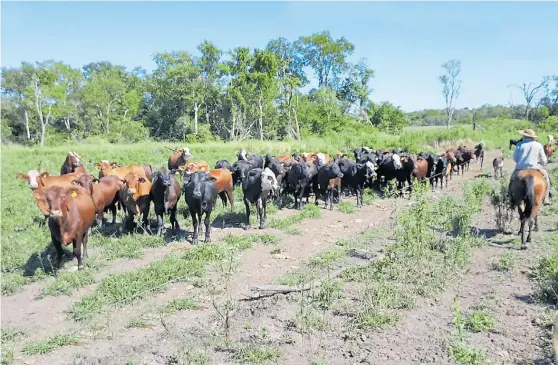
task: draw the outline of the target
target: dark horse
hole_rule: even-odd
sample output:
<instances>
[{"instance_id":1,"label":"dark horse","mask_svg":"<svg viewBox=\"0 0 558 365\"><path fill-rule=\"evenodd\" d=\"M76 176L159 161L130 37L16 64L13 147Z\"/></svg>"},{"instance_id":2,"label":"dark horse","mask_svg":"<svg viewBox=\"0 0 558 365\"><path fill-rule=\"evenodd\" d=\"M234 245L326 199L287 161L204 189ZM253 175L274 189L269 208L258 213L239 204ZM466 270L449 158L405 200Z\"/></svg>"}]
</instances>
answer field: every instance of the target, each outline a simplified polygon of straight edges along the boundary
<instances>
[{"instance_id":1,"label":"dark horse","mask_svg":"<svg viewBox=\"0 0 558 365\"><path fill-rule=\"evenodd\" d=\"M509 144L509 146L510 150L512 148L512 144L514 146L517 146L518 143L522 141L523 141L523 137L519 139L510 139Z\"/></svg>"},{"instance_id":2,"label":"dark horse","mask_svg":"<svg viewBox=\"0 0 558 365\"><path fill-rule=\"evenodd\" d=\"M519 234L521 233L522 249L527 249L526 242L531 243L531 232L534 224L535 231L538 231L538 220L539 208L545 196L547 187L545 178L542 172L536 169L526 169L518 172L510 184L510 194L512 209L517 207L521 222ZM525 241L525 224L528 223L529 233Z\"/></svg>"}]
</instances>

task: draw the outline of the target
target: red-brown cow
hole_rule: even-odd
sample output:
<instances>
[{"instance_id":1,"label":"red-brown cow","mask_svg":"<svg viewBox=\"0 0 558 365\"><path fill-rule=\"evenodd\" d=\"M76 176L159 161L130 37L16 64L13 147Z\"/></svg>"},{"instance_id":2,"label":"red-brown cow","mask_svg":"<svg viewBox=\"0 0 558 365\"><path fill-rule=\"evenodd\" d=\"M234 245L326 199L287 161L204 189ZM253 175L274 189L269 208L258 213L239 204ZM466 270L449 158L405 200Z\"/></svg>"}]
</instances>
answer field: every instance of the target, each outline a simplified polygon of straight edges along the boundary
<instances>
[{"instance_id":1,"label":"red-brown cow","mask_svg":"<svg viewBox=\"0 0 558 365\"><path fill-rule=\"evenodd\" d=\"M52 186L68 187L72 185L72 180L79 178L84 173L80 172L76 172L58 176L50 176L48 172L44 172L40 173L36 170L31 170L26 174L19 173L15 176L20 179L28 181L28 185L32 192L33 196L40 211L44 214L46 219L48 216L48 212L45 197L46 189Z\"/></svg>"},{"instance_id":2,"label":"red-brown cow","mask_svg":"<svg viewBox=\"0 0 558 365\"><path fill-rule=\"evenodd\" d=\"M151 199L150 194L152 183L150 182L144 177L132 172L127 174L124 179L121 179L122 183L122 186L119 192L119 198L128 213L128 221L126 225L130 227L134 225L134 216L142 216L142 228L148 228L148 219Z\"/></svg>"},{"instance_id":3,"label":"red-brown cow","mask_svg":"<svg viewBox=\"0 0 558 365\"><path fill-rule=\"evenodd\" d=\"M198 162L190 163L183 168L179 168L179 170L183 171L188 174L197 172L202 171L210 171L208 163L204 161L200 161Z\"/></svg>"},{"instance_id":4,"label":"red-brown cow","mask_svg":"<svg viewBox=\"0 0 558 365\"><path fill-rule=\"evenodd\" d=\"M227 169L215 169L210 171L209 175L216 179L215 184L217 188L218 193L222 201L224 208L227 204L227 198L230 203L231 207L231 212L234 212L234 196L233 192L234 188L232 173Z\"/></svg>"},{"instance_id":5,"label":"red-brown cow","mask_svg":"<svg viewBox=\"0 0 558 365\"><path fill-rule=\"evenodd\" d=\"M86 171L82 164L81 160L81 156L79 156L76 152L70 151L69 151L63 164L61 168L60 176L61 175L62 175L74 172L81 172L85 173Z\"/></svg>"},{"instance_id":6,"label":"red-brown cow","mask_svg":"<svg viewBox=\"0 0 558 365\"><path fill-rule=\"evenodd\" d=\"M104 212L108 212L109 208L112 213L112 224L115 224L117 211L116 204L119 200L119 195L118 193L123 182L116 176L106 176L100 179L98 179L89 174L83 174L80 178L73 180L73 182L80 185L90 192L95 206L95 210L97 214L97 223L100 227L103 224Z\"/></svg>"},{"instance_id":7,"label":"red-brown cow","mask_svg":"<svg viewBox=\"0 0 558 365\"><path fill-rule=\"evenodd\" d=\"M150 165L136 165L118 166L118 164L114 162L110 163L108 160L104 160L101 162L96 164L97 168L99 171L99 179L105 176L117 176L122 179L129 173L134 173L147 179L151 182L151 176L152 174Z\"/></svg>"},{"instance_id":8,"label":"red-brown cow","mask_svg":"<svg viewBox=\"0 0 558 365\"><path fill-rule=\"evenodd\" d=\"M188 165L190 162L190 158L192 158L192 155L188 147L182 147L169 157L168 162L168 169L171 170L179 169L181 167Z\"/></svg>"},{"instance_id":9,"label":"red-brown cow","mask_svg":"<svg viewBox=\"0 0 558 365\"><path fill-rule=\"evenodd\" d=\"M545 144L544 147L544 151L547 158L549 163L552 157L553 149L551 145L552 144Z\"/></svg>"},{"instance_id":10,"label":"red-brown cow","mask_svg":"<svg viewBox=\"0 0 558 365\"><path fill-rule=\"evenodd\" d=\"M78 261L78 270L84 269L84 256L87 257L87 252L88 230L92 226L95 219L95 208L89 192L81 186L74 185L70 187L53 186L47 189L45 193L49 216L49 227L53 243L57 251L59 263L59 268L62 269L64 264L62 260L64 252L61 245L67 246L70 242L73 244L73 253Z\"/></svg>"}]
</instances>

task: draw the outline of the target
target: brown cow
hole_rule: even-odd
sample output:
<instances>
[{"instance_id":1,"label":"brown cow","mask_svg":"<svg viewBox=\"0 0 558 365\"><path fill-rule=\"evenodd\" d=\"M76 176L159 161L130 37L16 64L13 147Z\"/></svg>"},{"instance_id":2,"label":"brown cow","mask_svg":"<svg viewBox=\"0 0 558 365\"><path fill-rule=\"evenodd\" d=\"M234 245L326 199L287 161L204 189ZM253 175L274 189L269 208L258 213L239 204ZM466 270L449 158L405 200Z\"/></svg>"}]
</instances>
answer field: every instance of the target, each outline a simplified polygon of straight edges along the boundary
<instances>
[{"instance_id":1,"label":"brown cow","mask_svg":"<svg viewBox=\"0 0 558 365\"><path fill-rule=\"evenodd\" d=\"M48 208L49 218L49 226L52 240L57 252L59 263L59 268L62 269L64 264L62 260L64 253L62 247L67 245L72 241L73 247L73 255L78 259L78 270L84 269L84 263L83 256L87 257L87 252L88 230L92 226L95 219L95 208L89 192L81 186L75 185L70 187L52 186L46 190L46 200Z\"/></svg>"},{"instance_id":2,"label":"brown cow","mask_svg":"<svg viewBox=\"0 0 558 365\"><path fill-rule=\"evenodd\" d=\"M224 208L227 204L227 198L230 203L231 207L231 212L234 212L234 193L233 195L234 186L232 177L232 173L227 169L214 169L209 172L209 175L215 179L215 184L217 188L218 193L222 201Z\"/></svg>"},{"instance_id":3,"label":"brown cow","mask_svg":"<svg viewBox=\"0 0 558 365\"><path fill-rule=\"evenodd\" d=\"M146 178L135 173L128 173L122 180L122 186L119 192L119 198L128 213L128 219L127 226L132 226L134 223L134 216L138 216L142 215L142 227L147 228L148 226L148 218L151 200L150 193L152 185Z\"/></svg>"},{"instance_id":4,"label":"brown cow","mask_svg":"<svg viewBox=\"0 0 558 365\"><path fill-rule=\"evenodd\" d=\"M122 183L119 177L115 176L106 176L100 179L98 179L89 174L85 174L72 182L80 185L90 192L92 198L95 206L95 210L97 214L97 224L101 227L104 217L104 213L110 209L112 213L112 224L115 224L116 220L116 204L119 199L119 191Z\"/></svg>"},{"instance_id":5,"label":"brown cow","mask_svg":"<svg viewBox=\"0 0 558 365\"><path fill-rule=\"evenodd\" d=\"M168 169L171 170L179 169L181 167L188 165L190 162L190 158L192 158L192 155L188 147L182 147L169 157L168 162Z\"/></svg>"},{"instance_id":6,"label":"brown cow","mask_svg":"<svg viewBox=\"0 0 558 365\"><path fill-rule=\"evenodd\" d=\"M45 216L46 219L48 216L48 212L45 197L45 191L52 186L58 186L67 187L72 185L72 180L79 178L84 173L76 172L58 176L50 176L48 172L44 172L40 173L36 170L31 170L26 174L18 173L16 177L23 180L27 180L29 188L31 189L37 205L40 210Z\"/></svg>"},{"instance_id":7,"label":"brown cow","mask_svg":"<svg viewBox=\"0 0 558 365\"><path fill-rule=\"evenodd\" d=\"M494 176L495 179L498 179L498 175L503 178L503 174L504 156L499 156L501 157L494 158L493 162Z\"/></svg>"},{"instance_id":8,"label":"brown cow","mask_svg":"<svg viewBox=\"0 0 558 365\"><path fill-rule=\"evenodd\" d=\"M415 166L413 170L413 176L415 176L418 180L422 181L426 178L428 171L428 161L424 159L420 158L418 158L415 164Z\"/></svg>"},{"instance_id":9,"label":"brown cow","mask_svg":"<svg viewBox=\"0 0 558 365\"><path fill-rule=\"evenodd\" d=\"M276 157L278 161L279 160L282 163L286 162L291 160L294 161L293 157L290 155L281 155Z\"/></svg>"},{"instance_id":10,"label":"brown cow","mask_svg":"<svg viewBox=\"0 0 558 365\"><path fill-rule=\"evenodd\" d=\"M118 164L114 162L110 163L108 160L104 160L101 162L96 164L96 166L99 171L99 179L105 176L117 176L122 179L129 173L134 173L149 180L148 174L151 175L150 171L146 171L147 169L142 165L136 165L118 166ZM151 170L150 166L148 170Z\"/></svg>"},{"instance_id":11,"label":"brown cow","mask_svg":"<svg viewBox=\"0 0 558 365\"><path fill-rule=\"evenodd\" d=\"M178 169L183 171L187 174L193 173L201 171L210 171L208 163L204 161L200 161L198 162L190 163L183 168L184 169Z\"/></svg>"},{"instance_id":12,"label":"brown cow","mask_svg":"<svg viewBox=\"0 0 558 365\"><path fill-rule=\"evenodd\" d=\"M70 151L69 151L63 164L61 168L61 169L60 175L62 175L78 171L79 172L83 172L85 173L86 171L81 162L81 156L79 156L76 152Z\"/></svg>"}]
</instances>

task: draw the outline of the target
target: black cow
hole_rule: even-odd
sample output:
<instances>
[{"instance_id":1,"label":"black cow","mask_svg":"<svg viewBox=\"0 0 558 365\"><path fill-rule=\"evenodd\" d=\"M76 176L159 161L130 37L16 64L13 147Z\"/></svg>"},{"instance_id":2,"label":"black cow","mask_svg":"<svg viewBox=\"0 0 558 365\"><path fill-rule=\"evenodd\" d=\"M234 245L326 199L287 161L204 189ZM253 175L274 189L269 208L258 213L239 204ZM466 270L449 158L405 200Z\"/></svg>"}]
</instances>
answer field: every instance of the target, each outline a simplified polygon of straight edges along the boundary
<instances>
[{"instance_id":1,"label":"black cow","mask_svg":"<svg viewBox=\"0 0 558 365\"><path fill-rule=\"evenodd\" d=\"M258 154L256 154L248 156L248 155L244 149L237 154L238 158L238 161L248 161L253 167L254 168L264 168L264 160L262 156Z\"/></svg>"},{"instance_id":2,"label":"black cow","mask_svg":"<svg viewBox=\"0 0 558 365\"><path fill-rule=\"evenodd\" d=\"M316 182L317 169L315 165L311 163L300 162L292 164L287 176L288 189L295 196L295 209L300 209L300 204L298 200L302 200L302 197L306 194L307 200L308 202L309 191L311 187L316 190L317 180Z\"/></svg>"},{"instance_id":3,"label":"black cow","mask_svg":"<svg viewBox=\"0 0 558 365\"><path fill-rule=\"evenodd\" d=\"M228 169L232 174L233 170L233 165L230 164L228 160L218 160L215 165L215 169L223 168L224 169Z\"/></svg>"},{"instance_id":4,"label":"black cow","mask_svg":"<svg viewBox=\"0 0 558 365\"><path fill-rule=\"evenodd\" d=\"M179 225L176 216L177 205L181 194L181 189L179 184L175 177L166 168L162 168L155 173L150 193L154 205L154 209L157 217L157 235L161 235L163 227L163 214L170 214L171 229L179 230Z\"/></svg>"},{"instance_id":5,"label":"black cow","mask_svg":"<svg viewBox=\"0 0 558 365\"><path fill-rule=\"evenodd\" d=\"M255 167L248 161L244 160L240 160L235 162L232 166L232 170L233 184L235 185L239 185L243 181L245 177L248 172L249 171Z\"/></svg>"},{"instance_id":6,"label":"black cow","mask_svg":"<svg viewBox=\"0 0 558 365\"><path fill-rule=\"evenodd\" d=\"M413 178L413 171L415 167L415 163L416 161L414 157L408 152L404 152L400 155L400 159L402 168L400 169L396 169L396 178L398 182L398 188L401 196L403 196L403 191L406 183L408 184L408 188L410 193L412 192Z\"/></svg>"},{"instance_id":7,"label":"black cow","mask_svg":"<svg viewBox=\"0 0 558 365\"><path fill-rule=\"evenodd\" d=\"M477 164L479 160L480 159L481 164L481 168L482 170L484 159L484 144L482 143L477 144L475 147L474 155L476 156Z\"/></svg>"},{"instance_id":8,"label":"black cow","mask_svg":"<svg viewBox=\"0 0 558 365\"><path fill-rule=\"evenodd\" d=\"M391 180L396 179L398 175L398 170L401 170L403 167L400 156L396 154L391 154L385 153L380 156L380 161L378 165L377 174L379 178L383 177L385 186Z\"/></svg>"},{"instance_id":9,"label":"black cow","mask_svg":"<svg viewBox=\"0 0 558 365\"><path fill-rule=\"evenodd\" d=\"M346 187L356 194L357 198L357 207L361 207L363 204L363 193L366 182L377 177L376 167L372 162L368 161L364 164L356 163L347 159L341 159L339 162L340 169L343 174L342 181L342 187Z\"/></svg>"},{"instance_id":10,"label":"black cow","mask_svg":"<svg viewBox=\"0 0 558 365\"><path fill-rule=\"evenodd\" d=\"M437 156L436 155L437 159L434 165L434 169L432 177L434 181L434 185L432 185L432 178L431 181L431 185L433 191L437 186L439 180L440 184L440 189L443 189L443 181L448 164L448 160L446 156L444 155L439 155L441 156Z\"/></svg>"},{"instance_id":11,"label":"black cow","mask_svg":"<svg viewBox=\"0 0 558 365\"><path fill-rule=\"evenodd\" d=\"M439 155L433 154L428 154L426 160L428 164L428 168L426 177L428 178L432 189L433 192L434 190L434 181L436 173L437 166L440 159Z\"/></svg>"},{"instance_id":12,"label":"black cow","mask_svg":"<svg viewBox=\"0 0 558 365\"><path fill-rule=\"evenodd\" d=\"M263 170L260 168L256 168L249 171L242 183L242 188L244 196L244 200L246 211L246 224L245 229L250 228L250 204L256 204L259 221L259 228L264 230L265 219L267 218L266 211L267 199L271 196L275 194L279 187L274 174L271 170L267 168Z\"/></svg>"},{"instance_id":13,"label":"black cow","mask_svg":"<svg viewBox=\"0 0 558 365\"><path fill-rule=\"evenodd\" d=\"M341 201L341 178L343 178L343 173L342 173L338 164L334 162L331 162L320 167L317 174L318 189L315 193L315 204L318 205L318 198L323 198L325 202L325 207L327 210L328 204L328 200L330 205L330 210L333 210L333 199L334 191L337 187L338 196Z\"/></svg>"},{"instance_id":14,"label":"black cow","mask_svg":"<svg viewBox=\"0 0 558 365\"><path fill-rule=\"evenodd\" d=\"M210 223L210 216L215 204L218 193L217 187L215 183L215 179L210 176L208 172L196 172L192 174L183 176L184 183L183 188L184 196L192 218L194 232L193 233L192 243L196 245L198 241L199 225L204 214L205 214L204 225L205 223L205 242L211 242L210 233L211 228Z\"/></svg>"}]
</instances>

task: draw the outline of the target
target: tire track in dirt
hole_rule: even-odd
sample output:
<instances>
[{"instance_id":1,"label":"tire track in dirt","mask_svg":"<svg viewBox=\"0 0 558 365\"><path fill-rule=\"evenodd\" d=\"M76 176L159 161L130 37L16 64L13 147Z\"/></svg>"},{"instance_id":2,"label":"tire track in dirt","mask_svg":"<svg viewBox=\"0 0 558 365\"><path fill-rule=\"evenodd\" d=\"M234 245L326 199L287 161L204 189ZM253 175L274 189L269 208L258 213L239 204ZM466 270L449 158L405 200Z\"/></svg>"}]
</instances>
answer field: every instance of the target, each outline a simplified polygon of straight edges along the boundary
<instances>
[{"instance_id":1,"label":"tire track in dirt","mask_svg":"<svg viewBox=\"0 0 558 365\"><path fill-rule=\"evenodd\" d=\"M280 245L283 256L290 257L290 260L276 259L271 256L269 246L257 245L242 254L240 268L231 285L234 299L241 299L251 285L275 283L292 268L301 264L305 261L334 244L337 239L358 233L368 226L378 229L389 227L392 218L394 199L385 199L364 207L353 214L345 214L335 210L331 211L322 209L322 217L317 219L307 219L296 226L304 230L303 236L284 236L281 232L275 231L284 238ZM102 353L107 360L115 356L122 360L123 348L127 346L135 356L141 349L148 348L152 349L149 344L158 342L168 329L156 323L151 329L134 329L122 330L108 335L109 339L94 340L89 334L82 332L83 338L90 337L90 340L80 344L79 351L74 347L61 348L53 353L42 357L25 357L25 364L51 362L62 363L77 352L86 352L87 354ZM121 324L128 318L146 308L150 308L178 297L185 293L193 293L191 284L180 283L171 285L166 292L149 297L137 305L124 308L114 308L107 322L117 321ZM208 325L215 314L208 297L201 295L201 304L211 309L203 311L184 311L168 317L170 322L174 321L195 324L200 328L208 329ZM463 176L454 176L447 189L435 191L437 196L452 194L460 191L464 182L474 179L481 167L473 163L470 170ZM170 355L178 345L167 343L163 351L158 347L155 354L147 354L141 361L147 363L160 364L162 355ZM50 326L56 327L58 331L77 330L81 327L75 323L48 321ZM408 204L408 199L395 199L396 210ZM500 153L494 152L487 152L485 161L489 161ZM73 296L70 305L85 293L81 292ZM265 229L264 233L273 233L275 230ZM48 326L41 326L50 328L49 334L57 333ZM42 310L42 315L48 315L47 311Z\"/></svg>"}]
</instances>

